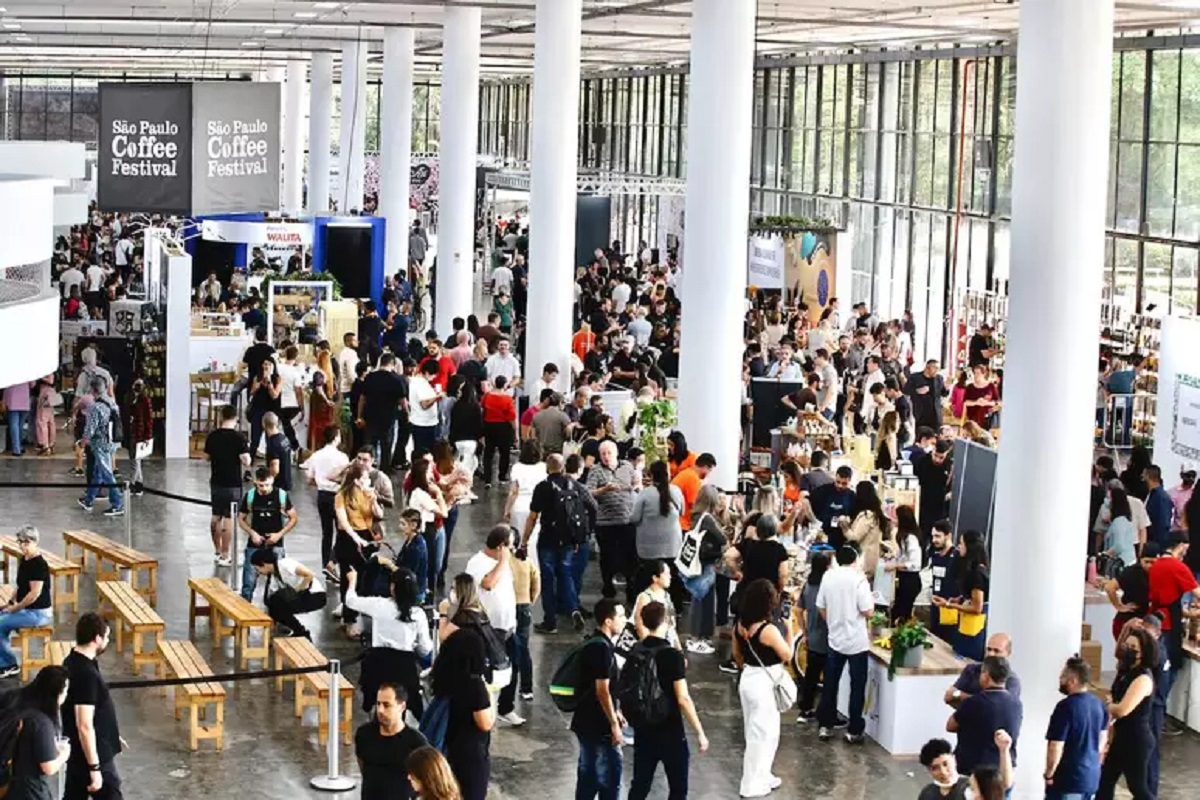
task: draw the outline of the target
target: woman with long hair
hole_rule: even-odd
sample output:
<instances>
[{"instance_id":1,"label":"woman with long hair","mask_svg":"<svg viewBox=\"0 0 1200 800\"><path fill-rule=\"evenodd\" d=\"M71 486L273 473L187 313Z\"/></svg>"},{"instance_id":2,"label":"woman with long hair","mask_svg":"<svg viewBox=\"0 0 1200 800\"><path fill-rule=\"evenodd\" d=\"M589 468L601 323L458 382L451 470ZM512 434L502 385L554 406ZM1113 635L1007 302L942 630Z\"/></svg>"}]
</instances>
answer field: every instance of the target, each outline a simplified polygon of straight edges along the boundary
<instances>
[{"instance_id":1,"label":"woman with long hair","mask_svg":"<svg viewBox=\"0 0 1200 800\"><path fill-rule=\"evenodd\" d=\"M329 351L319 350L316 359L316 368L313 373L310 387L308 429L309 451L315 451L324 445L324 432L328 427L339 424L336 417L338 402L337 385L333 378L332 363Z\"/></svg>"},{"instance_id":2,"label":"woman with long hair","mask_svg":"<svg viewBox=\"0 0 1200 800\"><path fill-rule=\"evenodd\" d=\"M16 690L15 708L11 710L22 718L21 728L17 737L6 800L40 800L53 797L50 776L57 774L66 762L71 752L69 744L59 738L61 734L59 722L61 705L65 701L69 684L68 672L63 666L48 666L42 668L28 685Z\"/></svg>"},{"instance_id":3,"label":"woman with long hair","mask_svg":"<svg viewBox=\"0 0 1200 800\"><path fill-rule=\"evenodd\" d=\"M676 624L676 615L675 606L671 599L670 589L672 585L672 571L667 561L651 560L643 563L639 571L638 586L645 588L637 594L631 615L639 639L644 639L648 633L641 619L641 610L651 602L661 603L666 609L666 617L668 625L667 639L676 649L680 647Z\"/></svg>"},{"instance_id":4,"label":"woman with long hair","mask_svg":"<svg viewBox=\"0 0 1200 800\"><path fill-rule=\"evenodd\" d=\"M689 450L686 438L681 431L675 430L670 433L667 438L668 449L667 460L669 468L669 476L672 480L681 471L695 465L697 455Z\"/></svg>"},{"instance_id":5,"label":"woman with long hair","mask_svg":"<svg viewBox=\"0 0 1200 800\"><path fill-rule=\"evenodd\" d=\"M915 601L921 590L921 582L920 573L923 561L920 529L913 508L907 505L896 507L897 538L899 549L899 556L897 560L888 562L884 568L895 573L896 583L894 600L892 606L892 619L898 623L909 620L912 615Z\"/></svg>"},{"instance_id":6,"label":"woman with long hair","mask_svg":"<svg viewBox=\"0 0 1200 800\"><path fill-rule=\"evenodd\" d=\"M728 536L720 521L723 502L719 489L710 484L706 484L701 487L691 511L693 530L701 531L701 540L698 554L701 570L697 575L684 577L682 581L691 598L687 628L690 638L687 644L687 652L708 656L716 652L712 639L715 629L715 611L716 597L713 590L716 580L716 566L721 560L728 545Z\"/></svg>"},{"instance_id":7,"label":"woman with long hair","mask_svg":"<svg viewBox=\"0 0 1200 800\"><path fill-rule=\"evenodd\" d=\"M1115 486L1109 492L1109 508L1111 518L1104 538L1103 553L1111 558L1119 559L1120 564L1105 572L1115 577L1121 567L1134 565L1137 558L1137 532L1132 521L1132 512L1129 497L1123 487Z\"/></svg>"},{"instance_id":8,"label":"woman with long hair","mask_svg":"<svg viewBox=\"0 0 1200 800\"><path fill-rule=\"evenodd\" d=\"M1151 720L1158 646L1151 634L1143 627L1131 627L1117 647L1118 671L1112 685L1110 702L1107 709L1113 720L1105 758L1101 767L1100 785L1095 800L1112 800L1118 780L1124 775L1127 788L1135 800L1150 800L1155 797L1148 784L1148 763L1154 755L1156 733L1152 728Z\"/></svg>"},{"instance_id":9,"label":"woman with long hair","mask_svg":"<svg viewBox=\"0 0 1200 800\"><path fill-rule=\"evenodd\" d=\"M432 667L432 694L436 700L443 700L447 703L448 720L443 749L450 767L459 783L463 800L485 800L490 780L490 737L496 718L487 683L487 662L485 644L481 634L472 626L456 630L446 636ZM474 587L474 582L469 575L458 575L454 581L456 594L461 590L466 595L466 578ZM465 609L459 608L455 616L459 618ZM459 594L456 599L460 605L465 601Z\"/></svg>"},{"instance_id":10,"label":"woman with long hair","mask_svg":"<svg viewBox=\"0 0 1200 800\"><path fill-rule=\"evenodd\" d=\"M846 541L856 544L863 556L863 570L868 579L873 579L876 566L884 549L893 550L892 524L884 512L879 496L873 483L869 481L862 481L857 484L854 507L858 511L852 522L843 524Z\"/></svg>"},{"instance_id":11,"label":"woman with long hair","mask_svg":"<svg viewBox=\"0 0 1200 800\"><path fill-rule=\"evenodd\" d=\"M971 381L964 387L963 402L966 419L973 421L984 429L990 428L990 418L1000 407L1000 395L998 387L992 379L988 369L985 365L977 364L971 369Z\"/></svg>"},{"instance_id":12,"label":"woman with long hair","mask_svg":"<svg viewBox=\"0 0 1200 800\"><path fill-rule=\"evenodd\" d=\"M249 389L249 400L247 415L250 425L250 454L252 459L256 457L263 432L262 420L266 413L272 412L278 415L281 410L282 379L277 370L276 362L271 358L265 358L261 364L259 372L251 378Z\"/></svg>"},{"instance_id":13,"label":"woman with long hair","mask_svg":"<svg viewBox=\"0 0 1200 800\"><path fill-rule=\"evenodd\" d=\"M958 611L958 628L953 643L955 652L964 657L980 661L984 657L987 621L987 600L990 584L990 573L986 546L983 534L975 530L967 530L962 533L958 545L958 596L952 598L930 597L934 605Z\"/></svg>"},{"instance_id":14,"label":"woman with long hair","mask_svg":"<svg viewBox=\"0 0 1200 800\"><path fill-rule=\"evenodd\" d=\"M828 626L817 605L817 598L821 582L831 563L831 553L827 550L819 550L811 553L809 574L802 591L799 606L806 644L806 660L802 693L799 702L799 712L798 721L805 722L815 719L816 711L817 690L823 679L824 667L828 652Z\"/></svg>"},{"instance_id":15,"label":"woman with long hair","mask_svg":"<svg viewBox=\"0 0 1200 800\"><path fill-rule=\"evenodd\" d=\"M429 454L413 453L412 467L406 480L408 495L407 508L415 509L421 514L422 535L425 539L428 555L428 585L431 591L436 587L446 550L446 531L443 523L451 511L445 495L433 476L433 464Z\"/></svg>"},{"instance_id":16,"label":"woman with long hair","mask_svg":"<svg viewBox=\"0 0 1200 800\"><path fill-rule=\"evenodd\" d=\"M477 454L480 440L483 435L483 412L474 386L468 381L463 381L459 384L455 402L450 412L449 431L449 440L455 449L458 468L464 473L468 480L473 477L478 467Z\"/></svg>"},{"instance_id":17,"label":"woman with long hair","mask_svg":"<svg viewBox=\"0 0 1200 800\"><path fill-rule=\"evenodd\" d=\"M682 531L680 515L684 507L684 500L681 490L670 482L667 462L657 461L650 465L651 484L640 491L636 497L629 521L636 529L635 540L638 559L642 562L656 560L672 562L678 557L682 546ZM627 587L627 592L632 593L632 587Z\"/></svg>"},{"instance_id":18,"label":"woman with long hair","mask_svg":"<svg viewBox=\"0 0 1200 800\"><path fill-rule=\"evenodd\" d=\"M963 420L965 413L965 395L968 379L966 370L959 370L956 377L949 396L949 402L952 414L956 419Z\"/></svg>"},{"instance_id":19,"label":"woman with long hair","mask_svg":"<svg viewBox=\"0 0 1200 800\"><path fill-rule=\"evenodd\" d=\"M892 469L899 457L898 441L899 425L899 414L894 410L889 410L883 414L879 429L876 434L875 449L875 468L881 470L888 470Z\"/></svg>"},{"instance_id":20,"label":"woman with long hair","mask_svg":"<svg viewBox=\"0 0 1200 800\"><path fill-rule=\"evenodd\" d=\"M548 477L540 445L536 439L527 439L521 442L517 463L512 466L510 478L510 488L506 503L502 521L511 522L518 531L523 531L525 522L529 514L534 488ZM529 544L530 555L533 556L536 544L532 537ZM535 528L534 537L540 527L540 522Z\"/></svg>"},{"instance_id":21,"label":"woman with long hair","mask_svg":"<svg viewBox=\"0 0 1200 800\"><path fill-rule=\"evenodd\" d=\"M460 573L454 577L448 598L439 604L439 640L443 642L463 627L472 627L486 621L486 612L481 601L478 586L473 577L467 573Z\"/></svg>"},{"instance_id":22,"label":"woman with long hair","mask_svg":"<svg viewBox=\"0 0 1200 800\"><path fill-rule=\"evenodd\" d=\"M364 712L374 706L376 691L381 683L394 682L404 687L408 697L408 706L419 720L423 710L420 680L420 666L432 653L432 642L428 615L418 601L419 588L416 574L404 567L398 567L388 559L379 556L379 564L391 572L388 583L389 597L361 596L357 593L358 574L351 572L345 603L347 607L372 618L370 649L364 661L360 683L363 694Z\"/></svg>"},{"instance_id":23,"label":"woman with long hair","mask_svg":"<svg viewBox=\"0 0 1200 800\"><path fill-rule=\"evenodd\" d=\"M771 770L778 747L780 732L780 712L775 699L775 686L784 681L791 681L783 666L790 660L797 632L792 614L783 620L782 631L775 619L775 610L779 603L779 595L773 583L766 579L757 579L741 592L737 624L733 631L732 648L734 661L742 668L738 689L743 715L745 742L740 789L740 797L760 797L768 795L783 783Z\"/></svg>"},{"instance_id":24,"label":"woman with long hair","mask_svg":"<svg viewBox=\"0 0 1200 800\"><path fill-rule=\"evenodd\" d=\"M383 518L384 512L372 485L368 469L358 461L352 461L344 472L340 488L335 496L334 507L338 530L334 545L334 553L338 563L341 577L340 596L342 607L342 621L347 625L346 634L353 638L361 635L361 627L357 623L357 612L345 605L346 597L349 584L347 575L365 564L367 558L376 548L377 535L374 531L376 521Z\"/></svg>"},{"instance_id":25,"label":"woman with long hair","mask_svg":"<svg viewBox=\"0 0 1200 800\"><path fill-rule=\"evenodd\" d=\"M1144 470L1153 464L1150 451L1143 445L1137 445L1131 451L1129 461L1125 469L1119 474L1119 478L1128 494L1144 502L1148 495L1149 489L1144 479Z\"/></svg>"},{"instance_id":26,"label":"woman with long hair","mask_svg":"<svg viewBox=\"0 0 1200 800\"><path fill-rule=\"evenodd\" d=\"M436 748L425 746L410 752L406 762L409 783L418 800L462 800L462 795L457 781L446 758Z\"/></svg>"}]
</instances>

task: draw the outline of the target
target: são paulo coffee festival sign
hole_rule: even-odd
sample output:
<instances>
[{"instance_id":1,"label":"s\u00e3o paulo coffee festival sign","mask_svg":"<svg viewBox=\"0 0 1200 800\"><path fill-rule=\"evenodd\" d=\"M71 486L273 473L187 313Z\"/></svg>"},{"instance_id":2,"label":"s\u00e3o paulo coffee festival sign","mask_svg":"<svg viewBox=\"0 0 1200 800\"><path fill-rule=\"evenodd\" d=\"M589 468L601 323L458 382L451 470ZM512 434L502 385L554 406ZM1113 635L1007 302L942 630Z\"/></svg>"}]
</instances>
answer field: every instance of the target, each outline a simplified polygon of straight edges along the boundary
<instances>
[{"instance_id":1,"label":"s\u00e3o paulo coffee festival sign","mask_svg":"<svg viewBox=\"0 0 1200 800\"><path fill-rule=\"evenodd\" d=\"M279 207L280 165L280 88L278 84L238 82L208 82L191 84L165 83L116 83L100 85L100 129L97 201L102 211L183 214L203 214L271 210Z\"/></svg>"}]
</instances>

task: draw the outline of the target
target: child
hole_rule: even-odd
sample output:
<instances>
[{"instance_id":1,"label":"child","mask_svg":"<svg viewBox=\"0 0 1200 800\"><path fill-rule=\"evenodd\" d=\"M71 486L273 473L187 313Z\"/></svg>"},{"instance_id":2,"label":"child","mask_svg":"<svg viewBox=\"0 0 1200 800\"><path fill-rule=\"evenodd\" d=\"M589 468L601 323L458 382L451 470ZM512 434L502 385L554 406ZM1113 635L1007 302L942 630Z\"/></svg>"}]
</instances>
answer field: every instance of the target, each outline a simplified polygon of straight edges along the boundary
<instances>
[{"instance_id":1,"label":"child","mask_svg":"<svg viewBox=\"0 0 1200 800\"><path fill-rule=\"evenodd\" d=\"M46 456L52 455L56 436L53 405L52 400L55 394L54 383L55 377L53 373L38 380L35 391L35 398L36 410L34 424L39 455Z\"/></svg>"},{"instance_id":2,"label":"child","mask_svg":"<svg viewBox=\"0 0 1200 800\"><path fill-rule=\"evenodd\" d=\"M397 556L398 565L409 569L416 575L418 588L418 603L423 604L432 600L428 585L428 549L424 538L421 534L422 524L420 511L409 507L400 514L399 526L402 543Z\"/></svg>"},{"instance_id":3,"label":"child","mask_svg":"<svg viewBox=\"0 0 1200 800\"><path fill-rule=\"evenodd\" d=\"M525 548L521 548L514 552L514 558L510 560L516 598L517 626L515 633L515 649L513 666L519 678L519 690L521 699L527 701L533 700L532 664L529 647L529 640L532 627L533 605L540 597L540 574L534 563L528 559L528 554Z\"/></svg>"}]
</instances>

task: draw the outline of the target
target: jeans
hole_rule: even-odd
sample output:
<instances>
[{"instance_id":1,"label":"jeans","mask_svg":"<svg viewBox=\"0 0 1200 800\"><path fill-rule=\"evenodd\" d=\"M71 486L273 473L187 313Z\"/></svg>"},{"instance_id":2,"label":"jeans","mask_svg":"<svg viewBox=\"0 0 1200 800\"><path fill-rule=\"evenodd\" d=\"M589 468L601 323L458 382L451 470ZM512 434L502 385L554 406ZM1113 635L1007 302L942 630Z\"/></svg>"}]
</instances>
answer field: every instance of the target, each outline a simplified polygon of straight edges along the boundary
<instances>
[{"instance_id":1,"label":"jeans","mask_svg":"<svg viewBox=\"0 0 1200 800\"><path fill-rule=\"evenodd\" d=\"M658 764L662 763L669 787L668 800L685 800L688 795L688 773L690 754L686 737L676 733L643 729L635 731L635 743L633 749L633 776L628 796L628 800L647 800Z\"/></svg>"},{"instance_id":2,"label":"jeans","mask_svg":"<svg viewBox=\"0 0 1200 800\"><path fill-rule=\"evenodd\" d=\"M519 676L516 667L518 646L515 635L509 635L505 642L505 649L512 667L510 682L500 690L497 706L497 714L502 716L515 710L515 702Z\"/></svg>"},{"instance_id":3,"label":"jeans","mask_svg":"<svg viewBox=\"0 0 1200 800\"><path fill-rule=\"evenodd\" d=\"M818 685L822 679L826 661L826 653L809 650L807 654L807 659L803 682L802 691L799 703L800 712L813 712L816 701Z\"/></svg>"},{"instance_id":4,"label":"jeans","mask_svg":"<svg viewBox=\"0 0 1200 800\"><path fill-rule=\"evenodd\" d=\"M579 607L574 572L575 547L569 545L558 547L539 544L537 549L542 583L543 626L552 629L557 627L557 615L562 614L568 616Z\"/></svg>"},{"instance_id":5,"label":"jeans","mask_svg":"<svg viewBox=\"0 0 1200 800\"><path fill-rule=\"evenodd\" d=\"M108 490L108 499L112 509L119 509L123 507L123 498L121 490L115 486L116 482L112 469L112 453L99 451L89 446L88 452L94 454L94 465L84 497L85 504L91 506L100 491L100 486L106 484L113 484Z\"/></svg>"},{"instance_id":6,"label":"jeans","mask_svg":"<svg viewBox=\"0 0 1200 800\"><path fill-rule=\"evenodd\" d=\"M597 736L575 732L580 748L578 761L575 800L618 800L622 781L622 754L619 747L612 745L611 740L607 735Z\"/></svg>"},{"instance_id":7,"label":"jeans","mask_svg":"<svg viewBox=\"0 0 1200 800\"><path fill-rule=\"evenodd\" d=\"M437 440L437 426L427 426L411 425L411 431L414 451L421 450L427 453L431 452Z\"/></svg>"},{"instance_id":8,"label":"jeans","mask_svg":"<svg viewBox=\"0 0 1200 800\"><path fill-rule=\"evenodd\" d=\"M1093 800L1094 795L1086 793L1067 793L1059 792L1051 788L1047 788L1045 795L1045 800Z\"/></svg>"},{"instance_id":9,"label":"jeans","mask_svg":"<svg viewBox=\"0 0 1200 800\"><path fill-rule=\"evenodd\" d=\"M371 447L376 463L381 465L382 468L391 466L394 447L393 437L395 428L392 422L378 427L368 425L364 431L364 437L365 446Z\"/></svg>"},{"instance_id":10,"label":"jeans","mask_svg":"<svg viewBox=\"0 0 1200 800\"><path fill-rule=\"evenodd\" d=\"M445 573L448 565L450 545L459 517L459 505L452 505L445 518L444 525L444 541L442 545L442 553L435 565L434 572L437 576L438 586L443 586L445 581Z\"/></svg>"},{"instance_id":11,"label":"jeans","mask_svg":"<svg viewBox=\"0 0 1200 800\"><path fill-rule=\"evenodd\" d=\"M258 576L251 563L251 556L261 548L247 544L245 548L243 559L240 593L243 599L250 601L256 588ZM279 557L285 557L286 553L282 545L278 545L273 548Z\"/></svg>"},{"instance_id":12,"label":"jeans","mask_svg":"<svg viewBox=\"0 0 1200 800\"><path fill-rule=\"evenodd\" d=\"M635 546L636 528L630 524L598 525L595 530L597 544L600 549L599 558L602 583L602 596L609 598L617 597L613 579L618 574L624 575L627 583L632 583L637 562Z\"/></svg>"},{"instance_id":13,"label":"jeans","mask_svg":"<svg viewBox=\"0 0 1200 800\"><path fill-rule=\"evenodd\" d=\"M50 608L44 609L22 609L8 613L0 614L0 670L17 665L17 658L10 645L9 637L12 632L18 629L52 625L53 616Z\"/></svg>"},{"instance_id":14,"label":"jeans","mask_svg":"<svg viewBox=\"0 0 1200 800\"><path fill-rule=\"evenodd\" d=\"M300 444L295 431L293 421L300 413L301 409L298 407L283 408L277 413L285 435L293 451L298 453L300 449Z\"/></svg>"},{"instance_id":15,"label":"jeans","mask_svg":"<svg viewBox=\"0 0 1200 800\"><path fill-rule=\"evenodd\" d=\"M8 429L10 444L10 452L14 455L22 455L23 433L26 420L29 412L25 410L8 410L7 415Z\"/></svg>"},{"instance_id":16,"label":"jeans","mask_svg":"<svg viewBox=\"0 0 1200 800\"><path fill-rule=\"evenodd\" d=\"M516 655L513 667L515 676L519 677L519 688L522 693L533 693L532 663L529 645L532 623L533 610L531 604L518 604L516 608L517 612L517 626L513 638L516 645Z\"/></svg>"},{"instance_id":17,"label":"jeans","mask_svg":"<svg viewBox=\"0 0 1200 800\"><path fill-rule=\"evenodd\" d=\"M839 685L843 670L848 663L850 675L849 724L847 732L851 735L861 735L866 727L863 715L868 667L868 653L864 652L847 656L830 648L825 666L825 679L818 714L818 721L821 728L832 729L837 718L837 705Z\"/></svg>"},{"instance_id":18,"label":"jeans","mask_svg":"<svg viewBox=\"0 0 1200 800\"><path fill-rule=\"evenodd\" d=\"M716 610L716 624L722 626L728 625L730 620L730 615L729 600L731 584L731 579L724 575L717 574L715 580Z\"/></svg>"},{"instance_id":19,"label":"jeans","mask_svg":"<svg viewBox=\"0 0 1200 800\"><path fill-rule=\"evenodd\" d=\"M483 479L485 483L492 483L492 464L497 454L499 454L499 472L496 479L503 481L508 479L510 467L511 451L514 435L514 430L512 424L508 422L484 422L484 439L485 443L483 463Z\"/></svg>"},{"instance_id":20,"label":"jeans","mask_svg":"<svg viewBox=\"0 0 1200 800\"><path fill-rule=\"evenodd\" d=\"M427 559L427 567L426 584L430 597L435 594L440 565L445 558L446 550L446 532L443 526L434 527L427 525L422 535L426 543Z\"/></svg>"},{"instance_id":21,"label":"jeans","mask_svg":"<svg viewBox=\"0 0 1200 800\"><path fill-rule=\"evenodd\" d=\"M683 584L691 596L692 602L689 608L689 622L687 629L690 634L701 639L710 639L713 635L715 627L715 611L716 597L714 591L716 581L715 562L704 566L701 573L697 576L683 578Z\"/></svg>"},{"instance_id":22,"label":"jeans","mask_svg":"<svg viewBox=\"0 0 1200 800\"><path fill-rule=\"evenodd\" d=\"M262 421L266 411L252 411L247 412L248 419L250 426L250 435L249 450L252 462L257 457L259 446L264 432Z\"/></svg>"},{"instance_id":23,"label":"jeans","mask_svg":"<svg viewBox=\"0 0 1200 800\"><path fill-rule=\"evenodd\" d=\"M580 608L580 602L583 578L590 559L590 541L585 541L578 546L574 554L572 564L571 572L573 580L576 601L573 610Z\"/></svg>"},{"instance_id":24,"label":"jeans","mask_svg":"<svg viewBox=\"0 0 1200 800\"><path fill-rule=\"evenodd\" d=\"M321 528L321 560L322 566L331 564L333 556L333 544L336 531L336 512L335 508L336 492L319 490L317 494L317 507Z\"/></svg>"}]
</instances>

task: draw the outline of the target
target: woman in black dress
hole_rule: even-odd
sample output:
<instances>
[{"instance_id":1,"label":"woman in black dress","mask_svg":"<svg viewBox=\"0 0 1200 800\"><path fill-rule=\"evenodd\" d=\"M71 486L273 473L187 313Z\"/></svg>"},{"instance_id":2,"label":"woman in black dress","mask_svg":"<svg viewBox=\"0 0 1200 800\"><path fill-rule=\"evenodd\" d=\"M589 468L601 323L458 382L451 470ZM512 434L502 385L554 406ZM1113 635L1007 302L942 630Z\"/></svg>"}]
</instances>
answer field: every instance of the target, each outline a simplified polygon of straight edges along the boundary
<instances>
[{"instance_id":1,"label":"woman in black dress","mask_svg":"<svg viewBox=\"0 0 1200 800\"><path fill-rule=\"evenodd\" d=\"M1102 765L1100 784L1095 800L1112 800L1117 782L1124 775L1127 787L1135 800L1154 800L1155 795L1148 786L1147 767L1154 745L1154 738L1150 722L1152 696L1154 692L1154 668L1157 663L1157 644L1146 629L1132 628L1118 647L1118 673L1112 685L1112 699L1107 708L1113 720L1107 746L1107 754Z\"/></svg>"},{"instance_id":2,"label":"woman in black dress","mask_svg":"<svg viewBox=\"0 0 1200 800\"><path fill-rule=\"evenodd\" d=\"M432 688L435 697L448 697L450 702L449 718L445 741L445 754L461 788L462 800L485 800L490 777L490 733L496 721L485 679L485 647L479 632L474 627L463 627L455 631L445 639L433 667Z\"/></svg>"}]
</instances>

